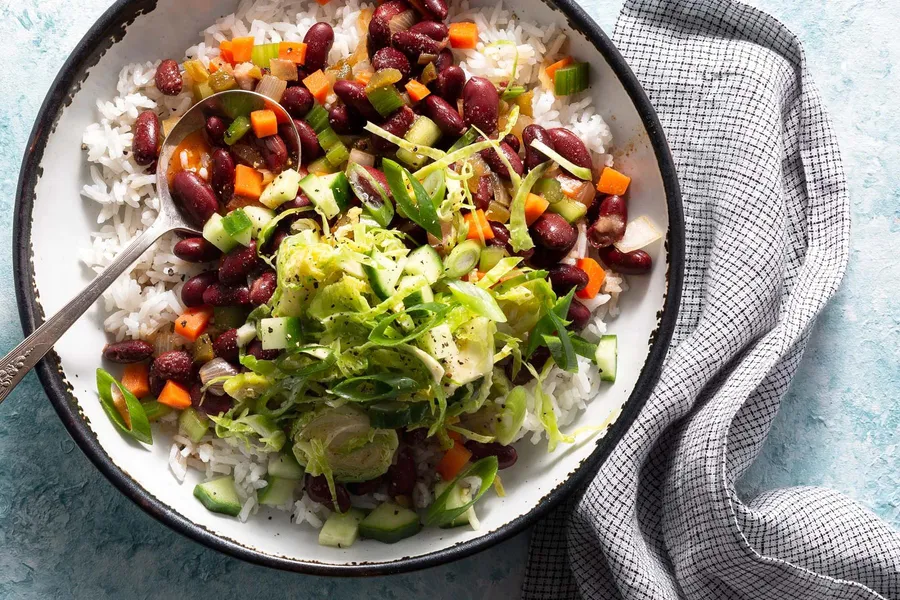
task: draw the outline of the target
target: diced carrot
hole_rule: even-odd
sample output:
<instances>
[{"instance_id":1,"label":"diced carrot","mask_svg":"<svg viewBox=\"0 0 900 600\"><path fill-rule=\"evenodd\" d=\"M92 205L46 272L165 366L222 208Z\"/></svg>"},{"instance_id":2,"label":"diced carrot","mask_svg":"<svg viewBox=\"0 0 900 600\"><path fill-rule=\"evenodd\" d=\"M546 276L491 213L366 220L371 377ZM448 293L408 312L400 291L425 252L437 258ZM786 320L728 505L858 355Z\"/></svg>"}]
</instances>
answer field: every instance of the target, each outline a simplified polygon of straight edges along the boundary
<instances>
[{"instance_id":1,"label":"diced carrot","mask_svg":"<svg viewBox=\"0 0 900 600\"><path fill-rule=\"evenodd\" d=\"M487 273L478 270L472 271L469 275L469 280L471 283L475 283L479 281L485 277Z\"/></svg>"},{"instance_id":2,"label":"diced carrot","mask_svg":"<svg viewBox=\"0 0 900 600\"><path fill-rule=\"evenodd\" d=\"M233 65L235 63L233 55L233 45L232 41L228 40L221 41L219 46L220 52L220 57L225 61Z\"/></svg>"},{"instance_id":3,"label":"diced carrot","mask_svg":"<svg viewBox=\"0 0 900 600\"><path fill-rule=\"evenodd\" d=\"M204 306L188 308L185 312L178 317L175 323L174 332L192 342L204 333L213 315L213 311L211 307Z\"/></svg>"},{"instance_id":4,"label":"diced carrot","mask_svg":"<svg viewBox=\"0 0 900 600\"><path fill-rule=\"evenodd\" d=\"M330 0L316 0L317 4L324 6L330 2Z\"/></svg>"},{"instance_id":5,"label":"diced carrot","mask_svg":"<svg viewBox=\"0 0 900 600\"><path fill-rule=\"evenodd\" d=\"M212 74L218 71L219 67L214 60L211 60L208 67L210 74Z\"/></svg>"},{"instance_id":6,"label":"diced carrot","mask_svg":"<svg viewBox=\"0 0 900 600\"><path fill-rule=\"evenodd\" d=\"M174 381L170 380L166 382L162 391L158 397L157 401L168 406L181 410L191 406L191 399L189 389Z\"/></svg>"},{"instance_id":7,"label":"diced carrot","mask_svg":"<svg viewBox=\"0 0 900 600\"><path fill-rule=\"evenodd\" d=\"M329 93L330 86L330 82L328 78L321 69L320 69L303 79L303 83L312 94L317 101L324 103Z\"/></svg>"},{"instance_id":8,"label":"diced carrot","mask_svg":"<svg viewBox=\"0 0 900 600\"><path fill-rule=\"evenodd\" d=\"M371 79L374 73L371 71L360 71L355 78L357 82L367 85Z\"/></svg>"},{"instance_id":9,"label":"diced carrot","mask_svg":"<svg viewBox=\"0 0 900 600\"><path fill-rule=\"evenodd\" d=\"M263 175L257 170L245 165L238 165L235 169L235 175L234 194L253 199L258 199L262 192L262 187Z\"/></svg>"},{"instance_id":10,"label":"diced carrot","mask_svg":"<svg viewBox=\"0 0 900 600\"><path fill-rule=\"evenodd\" d=\"M430 94L430 90L423 84L415 80L410 80L405 86L411 100L414 102L420 101Z\"/></svg>"},{"instance_id":11,"label":"diced carrot","mask_svg":"<svg viewBox=\"0 0 900 600\"><path fill-rule=\"evenodd\" d=\"M459 432L452 430L447 429L447 433L448 437L456 441L462 441L462 436Z\"/></svg>"},{"instance_id":12,"label":"diced carrot","mask_svg":"<svg viewBox=\"0 0 900 600\"><path fill-rule=\"evenodd\" d=\"M494 234L488 222L483 210L480 209L466 214L464 218L469 227L467 235L467 239L482 240L480 239L489 240L494 238Z\"/></svg>"},{"instance_id":13,"label":"diced carrot","mask_svg":"<svg viewBox=\"0 0 900 600\"><path fill-rule=\"evenodd\" d=\"M580 179L571 176L566 173L559 173L556 177L557 181L561 184L561 191L567 198L574 199L579 199L584 196L586 186L590 191L593 200L593 190L591 184Z\"/></svg>"},{"instance_id":14,"label":"diced carrot","mask_svg":"<svg viewBox=\"0 0 900 600\"><path fill-rule=\"evenodd\" d=\"M279 59L288 60L296 64L303 65L305 61L307 46L304 42L280 42L279 47Z\"/></svg>"},{"instance_id":15,"label":"diced carrot","mask_svg":"<svg viewBox=\"0 0 900 600\"><path fill-rule=\"evenodd\" d=\"M264 102L265 109L273 112L276 119L277 125L289 122L290 117L284 110L280 108L278 104L267 98Z\"/></svg>"},{"instance_id":16,"label":"diced carrot","mask_svg":"<svg viewBox=\"0 0 900 600\"><path fill-rule=\"evenodd\" d=\"M569 65L573 62L572 57L566 57L550 65L545 68L545 72L548 77L551 81L555 81L555 74L559 69Z\"/></svg>"},{"instance_id":17,"label":"diced carrot","mask_svg":"<svg viewBox=\"0 0 900 600\"><path fill-rule=\"evenodd\" d=\"M449 40L452 47L459 49L475 49L477 44L479 35L477 24L470 22L461 22L459 23L451 23L449 26Z\"/></svg>"},{"instance_id":18,"label":"diced carrot","mask_svg":"<svg viewBox=\"0 0 900 600\"><path fill-rule=\"evenodd\" d=\"M257 138L263 138L277 134L278 128L276 113L272 110L258 110L250 112L251 125L254 133Z\"/></svg>"},{"instance_id":19,"label":"diced carrot","mask_svg":"<svg viewBox=\"0 0 900 600\"><path fill-rule=\"evenodd\" d=\"M605 279L605 271L594 259L589 257L576 260L576 266L586 272L588 276L588 284L582 289L576 292L576 296L583 299L592 299L598 294Z\"/></svg>"},{"instance_id":20,"label":"diced carrot","mask_svg":"<svg viewBox=\"0 0 900 600\"><path fill-rule=\"evenodd\" d=\"M549 201L542 197L529 192L525 202L525 218L528 226L532 225L547 209L549 206Z\"/></svg>"},{"instance_id":21,"label":"diced carrot","mask_svg":"<svg viewBox=\"0 0 900 600\"><path fill-rule=\"evenodd\" d=\"M121 384L136 397L140 399L146 396L150 393L149 378L149 368L147 362L141 362L137 363L132 363L125 366L121 380Z\"/></svg>"},{"instance_id":22,"label":"diced carrot","mask_svg":"<svg viewBox=\"0 0 900 600\"><path fill-rule=\"evenodd\" d=\"M453 480L471 458L472 454L460 441L454 440L454 444L444 455L436 467L436 471L440 474L443 480L448 481Z\"/></svg>"},{"instance_id":23,"label":"diced carrot","mask_svg":"<svg viewBox=\"0 0 900 600\"><path fill-rule=\"evenodd\" d=\"M253 37L242 37L240 38L234 38L231 42L231 46L232 58L235 63L251 62L253 46L255 42Z\"/></svg>"},{"instance_id":24,"label":"diced carrot","mask_svg":"<svg viewBox=\"0 0 900 600\"><path fill-rule=\"evenodd\" d=\"M614 195L623 195L627 191L631 178L616 170L606 166L602 171L596 187L597 191L605 194Z\"/></svg>"}]
</instances>

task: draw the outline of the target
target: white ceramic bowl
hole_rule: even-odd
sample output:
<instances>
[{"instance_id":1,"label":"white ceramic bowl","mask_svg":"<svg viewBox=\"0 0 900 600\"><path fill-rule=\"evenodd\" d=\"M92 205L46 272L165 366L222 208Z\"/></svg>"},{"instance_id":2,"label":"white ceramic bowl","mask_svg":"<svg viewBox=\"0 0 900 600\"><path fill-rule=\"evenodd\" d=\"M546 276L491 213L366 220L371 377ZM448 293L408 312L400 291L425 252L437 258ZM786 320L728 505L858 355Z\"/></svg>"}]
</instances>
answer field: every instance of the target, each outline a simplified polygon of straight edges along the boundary
<instances>
[{"instance_id":1,"label":"white ceramic bowl","mask_svg":"<svg viewBox=\"0 0 900 600\"><path fill-rule=\"evenodd\" d=\"M99 307L94 307L60 341L38 368L44 387L69 432L95 465L124 493L165 524L209 546L261 564L298 571L330 575L398 572L445 562L470 554L508 537L537 520L599 465L632 421L655 383L671 334L679 301L684 247L680 198L672 158L651 105L621 56L601 30L572 0L513 0L508 4L534 24L556 23L571 30L571 53L591 63L594 82L590 90L614 134L617 165L635 176L628 196L631 215L646 214L668 231L667 242L652 249L656 265L649 276L632 277L621 315L610 323L610 330L620 336L618 382L602 391L579 418L578 424L600 423L613 407L624 407L620 418L605 434L547 454L546 445L519 444L519 464L502 475L507 497L488 494L478 505L481 529L427 530L392 546L366 540L342 550L321 547L313 530L289 524L283 513L273 521L258 515L247 523L209 512L190 494L198 475L194 473L180 486L167 469L168 444L156 443L150 450L121 436L100 408L93 380L105 339ZM15 227L16 281L21 317L28 334L45 315L54 313L90 280L90 274L78 261L75 249L85 245L96 222L96 207L77 196L82 185L88 181L88 167L80 146L84 127L97 119L95 100L113 95L122 65L176 55L197 41L199 31L234 9L237 0L120 0L94 25L65 64L41 108L25 157L19 185Z\"/></svg>"}]
</instances>

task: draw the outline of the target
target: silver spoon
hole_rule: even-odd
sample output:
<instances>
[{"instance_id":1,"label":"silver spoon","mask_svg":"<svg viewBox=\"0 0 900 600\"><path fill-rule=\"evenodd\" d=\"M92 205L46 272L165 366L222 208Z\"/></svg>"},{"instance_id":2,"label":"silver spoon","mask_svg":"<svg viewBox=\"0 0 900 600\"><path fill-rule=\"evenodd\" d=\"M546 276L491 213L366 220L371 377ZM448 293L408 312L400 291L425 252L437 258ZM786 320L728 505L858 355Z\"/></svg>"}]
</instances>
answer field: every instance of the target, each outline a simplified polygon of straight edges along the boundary
<instances>
[{"instance_id":1,"label":"silver spoon","mask_svg":"<svg viewBox=\"0 0 900 600\"><path fill-rule=\"evenodd\" d=\"M103 272L98 275L85 289L58 312L40 326L20 344L0 360L0 402L2 402L21 380L75 322L100 296L103 292L153 244L163 235L174 230L198 236L202 233L181 211L171 196L166 175L175 150L186 136L204 127L207 115L217 115L231 118L267 107L279 113L279 121L286 120L290 124L289 133L295 139L286 141L289 151L295 149L292 157L296 166L300 164L300 139L292 120L281 106L263 95L243 90L230 90L215 94L196 104L184 114L163 142L158 160L157 175L157 191L160 207L156 220L124 249Z\"/></svg>"}]
</instances>

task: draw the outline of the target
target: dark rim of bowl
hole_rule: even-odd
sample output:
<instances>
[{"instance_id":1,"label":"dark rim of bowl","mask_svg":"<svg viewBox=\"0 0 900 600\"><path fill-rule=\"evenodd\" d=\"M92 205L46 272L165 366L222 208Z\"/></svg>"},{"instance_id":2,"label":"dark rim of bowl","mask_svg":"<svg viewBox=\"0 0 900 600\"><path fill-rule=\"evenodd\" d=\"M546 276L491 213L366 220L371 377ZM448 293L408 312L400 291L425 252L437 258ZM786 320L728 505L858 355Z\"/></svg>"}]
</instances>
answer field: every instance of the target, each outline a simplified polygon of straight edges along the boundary
<instances>
[{"instance_id":1,"label":"dark rim of bowl","mask_svg":"<svg viewBox=\"0 0 900 600\"><path fill-rule=\"evenodd\" d=\"M150 494L112 462L82 417L64 379L58 356L52 352L37 365L38 376L63 424L81 449L101 472L123 493L150 515L180 533L209 547L256 564L307 574L338 576L363 576L401 573L448 563L473 554L518 534L547 514L568 495L575 492L600 466L635 419L657 382L675 326L682 289L685 245L682 204L675 166L659 120L647 96L625 60L604 32L574 0L544 0L562 11L572 27L585 35L606 59L634 104L646 129L660 168L666 194L669 221L667 290L664 305L646 362L622 413L596 448L567 479L553 490L532 510L498 529L475 539L424 555L404 558L384 563L358 563L342 565L302 561L265 554L218 535L189 520ZM26 336L44 319L34 284L31 245L31 219L35 187L41 174L40 164L49 136L62 109L68 105L90 68L112 44L124 35L126 27L140 15L155 8L156 0L118 0L88 31L61 68L40 109L27 146L18 182L14 227L14 277L20 316Z\"/></svg>"}]
</instances>

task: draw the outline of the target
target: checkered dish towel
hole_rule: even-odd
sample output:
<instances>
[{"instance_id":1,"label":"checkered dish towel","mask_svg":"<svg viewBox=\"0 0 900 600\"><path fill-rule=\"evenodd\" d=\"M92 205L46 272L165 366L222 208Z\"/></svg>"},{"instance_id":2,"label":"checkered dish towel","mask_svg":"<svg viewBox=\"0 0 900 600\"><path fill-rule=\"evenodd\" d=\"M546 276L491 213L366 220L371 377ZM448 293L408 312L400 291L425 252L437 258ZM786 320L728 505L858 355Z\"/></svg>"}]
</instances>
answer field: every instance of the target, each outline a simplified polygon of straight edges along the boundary
<instances>
[{"instance_id":1,"label":"checkered dish towel","mask_svg":"<svg viewBox=\"0 0 900 600\"><path fill-rule=\"evenodd\" d=\"M840 283L849 253L849 208L846 184L832 127L807 70L800 43L781 23L755 9L727 0L627 0L616 27L615 40L655 105L672 148L683 194L687 243L684 291L674 339L658 385L637 419L580 498L574 498L539 526L533 536L524 589L525 598L756 600L900 598L900 536L867 511L833 491L807 487L765 493L748 504L736 495L733 485L755 458L802 356L813 320Z\"/></svg>"}]
</instances>

